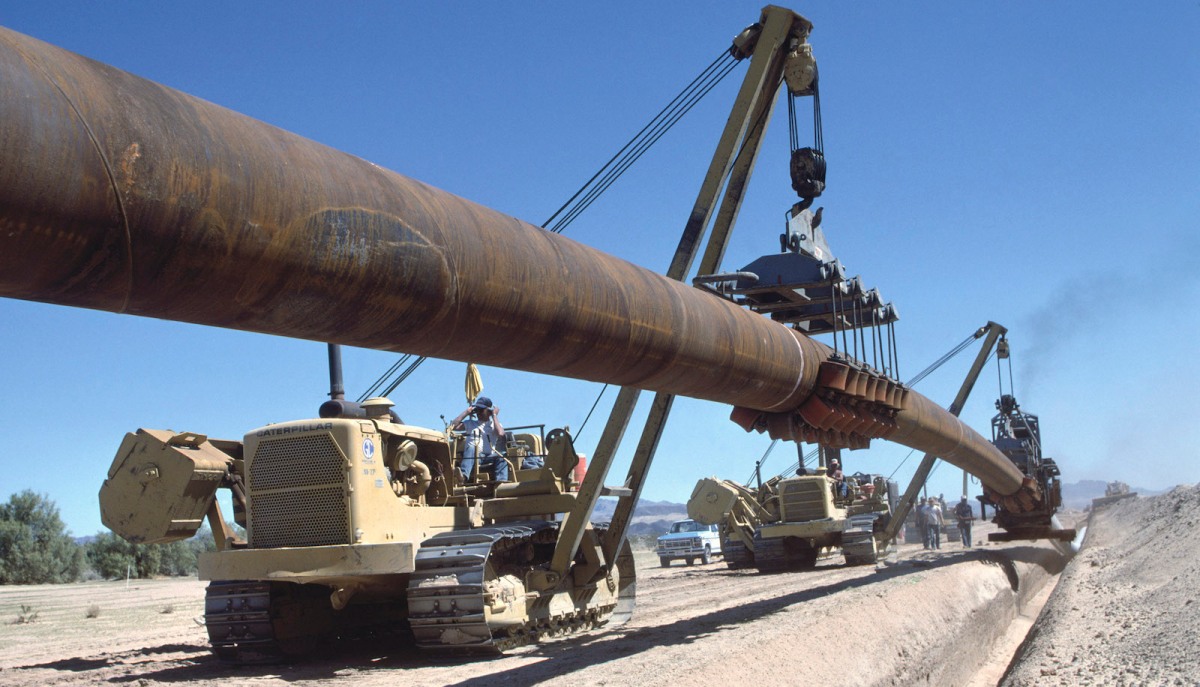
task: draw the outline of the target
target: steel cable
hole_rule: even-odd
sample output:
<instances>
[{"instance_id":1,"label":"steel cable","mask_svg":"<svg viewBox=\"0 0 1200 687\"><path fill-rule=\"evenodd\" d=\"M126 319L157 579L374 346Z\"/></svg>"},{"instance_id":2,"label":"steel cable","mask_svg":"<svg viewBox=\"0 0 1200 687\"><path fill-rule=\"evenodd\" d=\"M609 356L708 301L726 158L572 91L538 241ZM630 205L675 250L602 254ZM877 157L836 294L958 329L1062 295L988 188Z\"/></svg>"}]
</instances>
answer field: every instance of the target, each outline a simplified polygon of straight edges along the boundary
<instances>
[{"instance_id":1,"label":"steel cable","mask_svg":"<svg viewBox=\"0 0 1200 687\"><path fill-rule=\"evenodd\" d=\"M662 120L647 125L623 150L636 142L632 149L607 163L587 184L591 184L602 172L604 176L560 219L549 230L555 233L560 233L609 188L615 181L704 97L729 74L738 63L734 61L720 67L719 72L686 99L668 106L669 111L665 110L655 117ZM577 197L583 188L572 197ZM550 219L543 226L549 225Z\"/></svg>"}]
</instances>

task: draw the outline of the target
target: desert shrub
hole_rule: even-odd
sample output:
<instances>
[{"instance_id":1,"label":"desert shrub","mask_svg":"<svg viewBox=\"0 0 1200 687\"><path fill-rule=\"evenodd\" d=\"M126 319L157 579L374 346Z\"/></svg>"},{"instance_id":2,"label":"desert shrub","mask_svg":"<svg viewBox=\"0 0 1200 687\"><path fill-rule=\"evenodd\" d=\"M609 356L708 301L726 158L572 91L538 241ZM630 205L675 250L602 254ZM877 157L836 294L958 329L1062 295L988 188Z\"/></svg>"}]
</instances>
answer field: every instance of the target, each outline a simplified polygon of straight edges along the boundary
<instances>
[{"instance_id":1,"label":"desert shrub","mask_svg":"<svg viewBox=\"0 0 1200 687\"><path fill-rule=\"evenodd\" d=\"M13 622L13 624L28 624L34 622L37 618L39 614L32 606L22 604L17 617Z\"/></svg>"}]
</instances>

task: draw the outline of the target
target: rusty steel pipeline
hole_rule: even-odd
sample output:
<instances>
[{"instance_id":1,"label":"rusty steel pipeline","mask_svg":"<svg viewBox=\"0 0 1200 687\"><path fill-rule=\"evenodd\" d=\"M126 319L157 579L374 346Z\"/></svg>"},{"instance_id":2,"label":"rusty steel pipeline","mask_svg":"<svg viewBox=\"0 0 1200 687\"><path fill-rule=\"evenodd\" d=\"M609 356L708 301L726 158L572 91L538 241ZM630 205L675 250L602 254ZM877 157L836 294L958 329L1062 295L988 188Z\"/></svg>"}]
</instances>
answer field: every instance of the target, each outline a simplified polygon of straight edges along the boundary
<instances>
[{"instance_id":1,"label":"rusty steel pipeline","mask_svg":"<svg viewBox=\"0 0 1200 687\"><path fill-rule=\"evenodd\" d=\"M706 293L388 170L242 115L11 31L0 28L0 296L96 309L451 359L662 391L776 413L794 411L813 393L820 363L832 353L818 342ZM975 474L1000 495L1018 492L1022 476L992 444L932 403L912 393L913 404L897 415L892 440L939 455Z\"/></svg>"}]
</instances>

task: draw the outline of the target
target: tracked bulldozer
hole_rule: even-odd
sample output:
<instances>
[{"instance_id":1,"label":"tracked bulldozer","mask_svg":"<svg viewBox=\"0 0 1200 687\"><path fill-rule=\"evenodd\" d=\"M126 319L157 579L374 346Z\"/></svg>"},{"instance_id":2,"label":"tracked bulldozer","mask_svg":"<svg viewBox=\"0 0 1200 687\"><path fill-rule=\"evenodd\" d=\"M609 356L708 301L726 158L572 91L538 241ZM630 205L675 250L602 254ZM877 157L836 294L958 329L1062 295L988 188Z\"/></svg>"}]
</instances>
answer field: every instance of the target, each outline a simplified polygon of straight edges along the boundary
<instances>
[{"instance_id":1,"label":"tracked bulldozer","mask_svg":"<svg viewBox=\"0 0 1200 687\"><path fill-rule=\"evenodd\" d=\"M820 466L815 474L772 478L756 489L725 480L706 478L698 482L687 504L689 517L703 523L721 525L726 564L731 568L754 567L763 572L813 568L819 559L841 553L847 565L874 564L887 549L889 542L885 532L895 505L896 485L882 476L861 474L846 478L844 491Z\"/></svg>"},{"instance_id":2,"label":"tracked bulldozer","mask_svg":"<svg viewBox=\"0 0 1200 687\"><path fill-rule=\"evenodd\" d=\"M567 431L512 434L508 454L543 457L544 467L515 471L516 481L468 483L458 467L462 457L455 434L398 423L386 398L373 398L362 404L326 402L317 417L255 428L240 441L217 440L198 434L143 429L125 436L99 494L104 525L131 542L161 543L192 536L207 518L219 549L200 558L200 577L209 580L204 617L213 649L223 660L258 663L304 654L336 637L410 629L417 647L437 653L494 653L535 640L627 619L634 605L634 569L627 543L612 565L599 565L594 549L581 548L569 575L556 575L550 569L561 523L554 515L572 510L579 487L573 476L579 460ZM234 522L226 520L216 495L229 490ZM585 532L592 544L606 530L589 526Z\"/></svg>"}]
</instances>

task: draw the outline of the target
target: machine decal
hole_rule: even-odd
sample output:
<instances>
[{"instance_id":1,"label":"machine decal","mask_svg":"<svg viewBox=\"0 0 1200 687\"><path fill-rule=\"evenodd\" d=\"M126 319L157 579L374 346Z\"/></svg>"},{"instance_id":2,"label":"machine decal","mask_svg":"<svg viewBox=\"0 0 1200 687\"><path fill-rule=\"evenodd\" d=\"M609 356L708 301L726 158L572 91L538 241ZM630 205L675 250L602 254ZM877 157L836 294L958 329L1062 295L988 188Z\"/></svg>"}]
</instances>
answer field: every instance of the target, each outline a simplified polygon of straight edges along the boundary
<instances>
[{"instance_id":1,"label":"machine decal","mask_svg":"<svg viewBox=\"0 0 1200 687\"><path fill-rule=\"evenodd\" d=\"M332 429L332 423L315 423L309 424L297 425L279 428L264 428L255 434L260 437L267 436L277 436L295 433L307 432Z\"/></svg>"}]
</instances>

